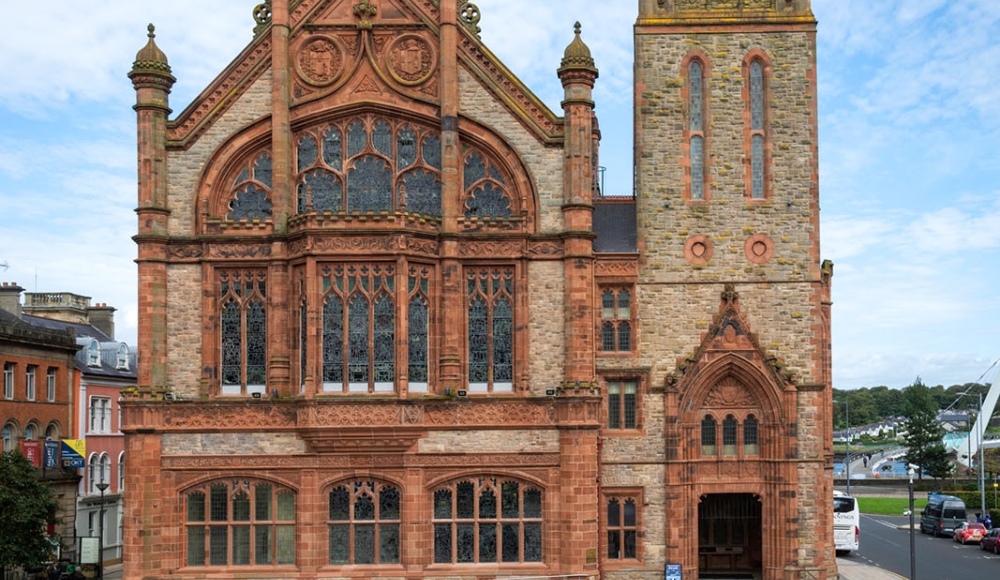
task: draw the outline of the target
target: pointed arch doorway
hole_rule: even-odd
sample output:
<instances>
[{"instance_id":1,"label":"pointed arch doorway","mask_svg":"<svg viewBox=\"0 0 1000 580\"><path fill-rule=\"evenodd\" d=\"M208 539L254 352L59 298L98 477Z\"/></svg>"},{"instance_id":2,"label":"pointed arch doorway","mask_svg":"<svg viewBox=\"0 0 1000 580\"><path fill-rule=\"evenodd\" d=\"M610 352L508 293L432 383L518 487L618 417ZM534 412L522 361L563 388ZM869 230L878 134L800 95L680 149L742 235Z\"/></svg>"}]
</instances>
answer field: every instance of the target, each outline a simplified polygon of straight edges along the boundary
<instances>
[{"instance_id":1,"label":"pointed arch doorway","mask_svg":"<svg viewBox=\"0 0 1000 580\"><path fill-rule=\"evenodd\" d=\"M761 578L763 554L762 547L762 508L760 499L753 494L745 493L730 494L709 494L704 496L698 507L698 566L700 579L751 580Z\"/></svg>"}]
</instances>

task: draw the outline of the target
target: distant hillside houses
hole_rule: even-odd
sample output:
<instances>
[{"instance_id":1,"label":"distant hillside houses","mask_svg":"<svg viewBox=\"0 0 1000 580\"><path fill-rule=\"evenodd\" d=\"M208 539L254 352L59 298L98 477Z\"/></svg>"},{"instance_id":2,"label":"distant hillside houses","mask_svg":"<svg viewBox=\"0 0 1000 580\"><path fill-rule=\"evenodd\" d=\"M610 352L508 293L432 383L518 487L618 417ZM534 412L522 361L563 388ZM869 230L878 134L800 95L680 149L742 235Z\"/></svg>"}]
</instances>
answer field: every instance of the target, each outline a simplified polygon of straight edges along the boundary
<instances>
[{"instance_id":1,"label":"distant hillside houses","mask_svg":"<svg viewBox=\"0 0 1000 580\"><path fill-rule=\"evenodd\" d=\"M836 443L844 443L849 440L854 441L863 435L867 435L873 438L885 436L895 437L904 434L903 427L903 421L900 419L887 419L879 422L861 426L853 426L848 429L833 431L833 441Z\"/></svg>"}]
</instances>

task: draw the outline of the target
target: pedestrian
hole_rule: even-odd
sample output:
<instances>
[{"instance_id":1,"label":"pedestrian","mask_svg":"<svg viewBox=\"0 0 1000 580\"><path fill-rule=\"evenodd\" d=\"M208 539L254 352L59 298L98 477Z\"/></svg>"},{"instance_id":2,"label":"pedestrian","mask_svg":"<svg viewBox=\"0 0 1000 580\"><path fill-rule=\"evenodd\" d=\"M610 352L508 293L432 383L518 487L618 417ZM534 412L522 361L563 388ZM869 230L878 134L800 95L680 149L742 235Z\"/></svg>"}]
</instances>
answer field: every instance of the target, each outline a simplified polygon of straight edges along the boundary
<instances>
[{"instance_id":1,"label":"pedestrian","mask_svg":"<svg viewBox=\"0 0 1000 580\"><path fill-rule=\"evenodd\" d=\"M987 513L983 519L983 523L985 528L988 530L992 529L992 524L991 519L989 513Z\"/></svg>"}]
</instances>

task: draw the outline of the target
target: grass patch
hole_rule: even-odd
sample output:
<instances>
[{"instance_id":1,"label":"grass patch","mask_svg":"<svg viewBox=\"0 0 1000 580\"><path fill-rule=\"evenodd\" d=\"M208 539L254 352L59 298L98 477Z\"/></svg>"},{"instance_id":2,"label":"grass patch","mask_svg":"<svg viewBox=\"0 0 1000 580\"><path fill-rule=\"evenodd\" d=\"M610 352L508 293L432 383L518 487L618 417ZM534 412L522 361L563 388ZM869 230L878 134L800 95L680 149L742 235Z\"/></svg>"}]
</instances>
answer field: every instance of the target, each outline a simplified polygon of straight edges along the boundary
<instances>
[{"instance_id":1,"label":"grass patch","mask_svg":"<svg viewBox=\"0 0 1000 580\"><path fill-rule=\"evenodd\" d=\"M902 515L909 507L909 498L881 497L858 497L859 508L862 513L888 515ZM927 497L920 498L914 497L914 506L917 513L925 507L927 503Z\"/></svg>"}]
</instances>

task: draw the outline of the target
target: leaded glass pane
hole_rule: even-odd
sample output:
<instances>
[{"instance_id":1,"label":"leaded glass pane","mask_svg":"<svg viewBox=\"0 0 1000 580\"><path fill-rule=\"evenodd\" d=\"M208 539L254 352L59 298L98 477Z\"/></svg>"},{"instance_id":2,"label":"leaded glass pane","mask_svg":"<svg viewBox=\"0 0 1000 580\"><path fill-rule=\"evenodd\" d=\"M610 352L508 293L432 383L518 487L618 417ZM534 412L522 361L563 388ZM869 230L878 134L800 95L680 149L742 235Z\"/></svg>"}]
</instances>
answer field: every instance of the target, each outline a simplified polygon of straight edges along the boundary
<instances>
[{"instance_id":1,"label":"leaded glass pane","mask_svg":"<svg viewBox=\"0 0 1000 580\"><path fill-rule=\"evenodd\" d=\"M621 559L620 533L620 529L609 529L607 533L608 539L608 558L613 559Z\"/></svg>"},{"instance_id":2,"label":"leaded glass pane","mask_svg":"<svg viewBox=\"0 0 1000 580\"><path fill-rule=\"evenodd\" d=\"M211 566L224 566L228 564L228 526L214 526L210 528L209 549L209 561Z\"/></svg>"},{"instance_id":3,"label":"leaded glass pane","mask_svg":"<svg viewBox=\"0 0 1000 580\"><path fill-rule=\"evenodd\" d=\"M623 321L619 323L618 330L618 351L631 351L631 324L627 321Z\"/></svg>"},{"instance_id":4,"label":"leaded glass pane","mask_svg":"<svg viewBox=\"0 0 1000 580\"><path fill-rule=\"evenodd\" d=\"M367 132L362 121L358 120L354 120L348 127L347 132L348 158L353 157L362 152L367 144L368 137Z\"/></svg>"},{"instance_id":5,"label":"leaded glass pane","mask_svg":"<svg viewBox=\"0 0 1000 580\"><path fill-rule=\"evenodd\" d=\"M399 492L394 487L386 486L381 489L379 496L379 519L384 520L390 520L399 519L400 515L400 501Z\"/></svg>"},{"instance_id":6,"label":"leaded glass pane","mask_svg":"<svg viewBox=\"0 0 1000 580\"><path fill-rule=\"evenodd\" d=\"M205 562L205 528L201 526L187 527L187 557L186 562L188 566L204 566Z\"/></svg>"},{"instance_id":7,"label":"leaded glass pane","mask_svg":"<svg viewBox=\"0 0 1000 580\"><path fill-rule=\"evenodd\" d=\"M346 521L350 519L350 496L346 488L342 487L337 487L330 492L329 503L329 519L336 521Z\"/></svg>"},{"instance_id":8,"label":"leaded glass pane","mask_svg":"<svg viewBox=\"0 0 1000 580\"><path fill-rule=\"evenodd\" d=\"M441 217L441 183L435 173L418 168L403 175L400 181L400 205L405 204L406 210L411 213ZM403 194L405 190L405 200Z\"/></svg>"},{"instance_id":9,"label":"leaded glass pane","mask_svg":"<svg viewBox=\"0 0 1000 580\"><path fill-rule=\"evenodd\" d=\"M485 160L483 159L482 155L477 152L473 151L466 157L463 170L464 184L463 190L467 191L478 181L485 178L486 172Z\"/></svg>"},{"instance_id":10,"label":"leaded glass pane","mask_svg":"<svg viewBox=\"0 0 1000 580\"><path fill-rule=\"evenodd\" d=\"M622 290L618 292L617 314L617 318L622 319L627 319L631 318L630 295L627 290Z\"/></svg>"},{"instance_id":11,"label":"leaded glass pane","mask_svg":"<svg viewBox=\"0 0 1000 580\"><path fill-rule=\"evenodd\" d=\"M520 559L520 532L518 524L502 524L502 562L518 562Z\"/></svg>"},{"instance_id":12,"label":"leaded glass pane","mask_svg":"<svg viewBox=\"0 0 1000 580\"><path fill-rule=\"evenodd\" d=\"M611 499L608 504L607 517L608 526L613 527L617 527L621 525L621 512L619 500L615 499Z\"/></svg>"},{"instance_id":13,"label":"leaded glass pane","mask_svg":"<svg viewBox=\"0 0 1000 580\"><path fill-rule=\"evenodd\" d=\"M451 524L434 524L434 563L452 563Z\"/></svg>"},{"instance_id":14,"label":"leaded glass pane","mask_svg":"<svg viewBox=\"0 0 1000 580\"><path fill-rule=\"evenodd\" d=\"M266 381L266 318L264 302L258 300L253 300L249 304L246 316L247 323L246 338L246 356L247 360L246 367L246 377L247 385L264 385Z\"/></svg>"},{"instance_id":15,"label":"leaded glass pane","mask_svg":"<svg viewBox=\"0 0 1000 580\"><path fill-rule=\"evenodd\" d=\"M413 382L428 382L428 309L426 301L420 296L416 296L410 300L408 311L408 381Z\"/></svg>"},{"instance_id":16,"label":"leaded glass pane","mask_svg":"<svg viewBox=\"0 0 1000 580\"><path fill-rule=\"evenodd\" d=\"M510 303L506 298L499 298L496 303L493 312L493 378L495 383L511 383L513 378L512 365L513 338L512 333L512 311Z\"/></svg>"},{"instance_id":17,"label":"leaded glass pane","mask_svg":"<svg viewBox=\"0 0 1000 580\"><path fill-rule=\"evenodd\" d=\"M713 456L716 454L716 422L710 416L703 419L701 426L701 435L702 455Z\"/></svg>"},{"instance_id":18,"label":"leaded glass pane","mask_svg":"<svg viewBox=\"0 0 1000 580\"><path fill-rule=\"evenodd\" d=\"M456 517L460 519L471 519L474 517L475 503L475 486L470 482L461 482L456 485L456 506L457 510Z\"/></svg>"},{"instance_id":19,"label":"leaded glass pane","mask_svg":"<svg viewBox=\"0 0 1000 580\"><path fill-rule=\"evenodd\" d=\"M691 157L691 199L704 199L704 187L703 140L702 136L693 136L690 141Z\"/></svg>"},{"instance_id":20,"label":"leaded glass pane","mask_svg":"<svg viewBox=\"0 0 1000 580\"><path fill-rule=\"evenodd\" d=\"M211 486L210 491L210 520L215 522L228 520L228 503L227 486L224 484L216 484Z\"/></svg>"},{"instance_id":21,"label":"leaded glass pane","mask_svg":"<svg viewBox=\"0 0 1000 580\"><path fill-rule=\"evenodd\" d=\"M329 564L349 564L350 543L349 536L349 525L343 524L329 526Z\"/></svg>"},{"instance_id":22,"label":"leaded glass pane","mask_svg":"<svg viewBox=\"0 0 1000 580\"><path fill-rule=\"evenodd\" d=\"M361 495L355 500L354 507L354 520L375 520L375 508L374 501L368 495Z\"/></svg>"},{"instance_id":23,"label":"leaded glass pane","mask_svg":"<svg viewBox=\"0 0 1000 580\"><path fill-rule=\"evenodd\" d=\"M235 521L250 521L250 498L245 492L241 491L233 497L233 508L232 519Z\"/></svg>"},{"instance_id":24,"label":"leaded glass pane","mask_svg":"<svg viewBox=\"0 0 1000 580\"><path fill-rule=\"evenodd\" d=\"M323 160L327 166L338 171L342 171L342 159L343 155L342 148L342 135L339 129L334 127L330 127L323 136Z\"/></svg>"},{"instance_id":25,"label":"leaded glass pane","mask_svg":"<svg viewBox=\"0 0 1000 580\"><path fill-rule=\"evenodd\" d=\"M744 454L750 456L754 456L758 454L758 423L754 416L749 416L744 423Z\"/></svg>"},{"instance_id":26,"label":"leaded glass pane","mask_svg":"<svg viewBox=\"0 0 1000 580\"><path fill-rule=\"evenodd\" d=\"M511 217L510 199L507 198L503 189L490 182L487 182L472 190L471 195L467 197L465 203L466 209L464 214L467 220L475 216L480 219L495 218L507 218Z\"/></svg>"},{"instance_id":27,"label":"leaded glass pane","mask_svg":"<svg viewBox=\"0 0 1000 580\"><path fill-rule=\"evenodd\" d=\"M342 210L343 198L343 185L339 176L325 169L314 169L302 175L302 181L297 188L297 202L298 212L302 213L311 210L318 212L338 212Z\"/></svg>"},{"instance_id":28,"label":"leaded glass pane","mask_svg":"<svg viewBox=\"0 0 1000 580\"><path fill-rule=\"evenodd\" d=\"M250 173L248 167L244 167L239 174L233 184L235 186L241 183L250 179Z\"/></svg>"},{"instance_id":29,"label":"leaded glass pane","mask_svg":"<svg viewBox=\"0 0 1000 580\"><path fill-rule=\"evenodd\" d=\"M374 307L374 336L373 341L374 345L374 382L391 383L395 379L394 370L395 353L394 334L394 305L390 296L383 294L376 299Z\"/></svg>"},{"instance_id":30,"label":"leaded glass pane","mask_svg":"<svg viewBox=\"0 0 1000 580\"><path fill-rule=\"evenodd\" d=\"M368 331L369 313L368 304L363 296L355 294L351 299L349 304L348 325L349 356L348 365L348 376L351 383L368 384L369 347L369 338Z\"/></svg>"},{"instance_id":31,"label":"leaded glass pane","mask_svg":"<svg viewBox=\"0 0 1000 580\"><path fill-rule=\"evenodd\" d=\"M535 522L528 522L523 524L524 536L524 556L523 560L526 562L542 562L542 524Z\"/></svg>"},{"instance_id":32,"label":"leaded glass pane","mask_svg":"<svg viewBox=\"0 0 1000 580\"><path fill-rule=\"evenodd\" d=\"M270 155L266 153L262 153L255 161L254 166L254 178L269 189L272 187L272 161Z\"/></svg>"},{"instance_id":33,"label":"leaded glass pane","mask_svg":"<svg viewBox=\"0 0 1000 580\"><path fill-rule=\"evenodd\" d=\"M401 171L412 165L416 160L417 153L416 134L414 130L407 125L399 131L397 141L397 154L396 158L397 166L397 171Z\"/></svg>"},{"instance_id":34,"label":"leaded glass pane","mask_svg":"<svg viewBox=\"0 0 1000 580\"><path fill-rule=\"evenodd\" d=\"M295 521L295 494L289 491L282 491L277 494L277 508L276 513L278 521Z\"/></svg>"},{"instance_id":35,"label":"leaded glass pane","mask_svg":"<svg viewBox=\"0 0 1000 580\"><path fill-rule=\"evenodd\" d=\"M470 383L485 383L489 377L489 362L488 358L489 348L488 336L489 332L488 321L488 312L485 300L477 296L471 302L468 309L468 346L469 350L468 359Z\"/></svg>"},{"instance_id":36,"label":"leaded glass pane","mask_svg":"<svg viewBox=\"0 0 1000 580\"><path fill-rule=\"evenodd\" d=\"M726 417L723 423L723 445L726 446L731 445L735 446L737 438L737 423L734 417L730 415Z\"/></svg>"},{"instance_id":37,"label":"leaded glass pane","mask_svg":"<svg viewBox=\"0 0 1000 580\"><path fill-rule=\"evenodd\" d=\"M200 493L192 493L187 495L187 516L186 521L191 522L205 522L205 494L198 492Z\"/></svg>"},{"instance_id":38,"label":"leaded glass pane","mask_svg":"<svg viewBox=\"0 0 1000 580\"><path fill-rule=\"evenodd\" d=\"M623 533L624 537L623 548L624 549L623 556L625 558L634 559L637 557L636 544L636 539L637 535L636 530L624 530Z\"/></svg>"},{"instance_id":39,"label":"leaded glass pane","mask_svg":"<svg viewBox=\"0 0 1000 580\"><path fill-rule=\"evenodd\" d=\"M484 518L495 519L497 516L497 506L496 497L492 489L484 489L480 492L479 501L479 517Z\"/></svg>"},{"instance_id":40,"label":"leaded glass pane","mask_svg":"<svg viewBox=\"0 0 1000 580\"><path fill-rule=\"evenodd\" d=\"M761 61L755 59L750 66L750 95L751 117L751 130L758 131L763 130L764 126L763 115L763 69Z\"/></svg>"},{"instance_id":41,"label":"leaded glass pane","mask_svg":"<svg viewBox=\"0 0 1000 580\"><path fill-rule=\"evenodd\" d=\"M690 120L689 129L692 131L701 131L703 128L703 72L702 65L699 61L695 60L689 64L689 112Z\"/></svg>"},{"instance_id":42,"label":"leaded glass pane","mask_svg":"<svg viewBox=\"0 0 1000 580\"><path fill-rule=\"evenodd\" d=\"M520 503L519 484L515 482L503 482L501 492L502 518L518 518L520 514Z\"/></svg>"},{"instance_id":43,"label":"leaded glass pane","mask_svg":"<svg viewBox=\"0 0 1000 580\"><path fill-rule=\"evenodd\" d=\"M475 561L475 524L459 524L456 526L457 530L457 563L471 563Z\"/></svg>"},{"instance_id":44,"label":"leaded glass pane","mask_svg":"<svg viewBox=\"0 0 1000 580\"><path fill-rule=\"evenodd\" d=\"M227 214L226 219L231 220L238 220L245 219L250 220L257 219L264 220L271 217L272 203L267 197L267 191L251 183L236 191L234 199L230 203L230 210Z\"/></svg>"},{"instance_id":45,"label":"leaded glass pane","mask_svg":"<svg viewBox=\"0 0 1000 580\"><path fill-rule=\"evenodd\" d=\"M479 562L483 563L488 562L495 562L497 559L497 532L495 523L481 523L479 526Z\"/></svg>"},{"instance_id":46,"label":"leaded glass pane","mask_svg":"<svg viewBox=\"0 0 1000 580\"><path fill-rule=\"evenodd\" d=\"M624 501L623 518L623 525L627 527L636 527L636 505L634 499L628 499Z\"/></svg>"},{"instance_id":47,"label":"leaded glass pane","mask_svg":"<svg viewBox=\"0 0 1000 580\"><path fill-rule=\"evenodd\" d=\"M623 427L626 429L635 429L637 426L636 412L637 408L637 403L636 384L633 382L624 382L624 389L623 399L624 415Z\"/></svg>"},{"instance_id":48,"label":"leaded glass pane","mask_svg":"<svg viewBox=\"0 0 1000 580\"><path fill-rule=\"evenodd\" d=\"M602 318L607 319L615 319L615 298L612 290L605 290L602 295Z\"/></svg>"},{"instance_id":49,"label":"leaded glass pane","mask_svg":"<svg viewBox=\"0 0 1000 580\"><path fill-rule=\"evenodd\" d=\"M372 211L392 211L392 179L393 175L390 167L385 160L371 155L367 155L356 160L353 167L347 171L347 210L363 212Z\"/></svg>"},{"instance_id":50,"label":"leaded glass pane","mask_svg":"<svg viewBox=\"0 0 1000 580\"><path fill-rule=\"evenodd\" d=\"M375 149L380 153L392 159L393 154L392 147L393 141L392 130L388 123L381 119L375 123L372 135L372 142Z\"/></svg>"},{"instance_id":51,"label":"leaded glass pane","mask_svg":"<svg viewBox=\"0 0 1000 580\"><path fill-rule=\"evenodd\" d=\"M755 133L751 138L751 147L752 197L756 199L760 199L764 198L764 136Z\"/></svg>"},{"instance_id":52,"label":"leaded glass pane","mask_svg":"<svg viewBox=\"0 0 1000 580\"><path fill-rule=\"evenodd\" d=\"M524 518L542 518L542 512L541 491L534 489L527 489L524 492L523 502L524 500L523 515Z\"/></svg>"},{"instance_id":53,"label":"leaded glass pane","mask_svg":"<svg viewBox=\"0 0 1000 580\"><path fill-rule=\"evenodd\" d=\"M429 134L424 137L421 152L424 162L428 165L440 171L442 167L441 160L441 142L439 137L434 134Z\"/></svg>"},{"instance_id":54,"label":"leaded glass pane","mask_svg":"<svg viewBox=\"0 0 1000 580\"><path fill-rule=\"evenodd\" d=\"M602 322L601 341L601 349L604 351L615 351L615 333L616 331L614 323L608 321L603 323Z\"/></svg>"},{"instance_id":55,"label":"leaded glass pane","mask_svg":"<svg viewBox=\"0 0 1000 580\"><path fill-rule=\"evenodd\" d=\"M300 374L299 381L302 386L303 392L308 369L307 364L308 358L307 353L308 335L307 304L303 301L300 307L299 320L300 327L299 330L299 340Z\"/></svg>"},{"instance_id":56,"label":"leaded glass pane","mask_svg":"<svg viewBox=\"0 0 1000 580\"><path fill-rule=\"evenodd\" d=\"M343 384L344 347L343 328L343 319L344 315L342 302L339 296L330 295L324 303L323 350L323 383Z\"/></svg>"},{"instance_id":57,"label":"leaded glass pane","mask_svg":"<svg viewBox=\"0 0 1000 580\"><path fill-rule=\"evenodd\" d=\"M435 491L434 496L434 519L448 519L452 517L452 495L450 490L446 489Z\"/></svg>"},{"instance_id":58,"label":"leaded glass pane","mask_svg":"<svg viewBox=\"0 0 1000 580\"><path fill-rule=\"evenodd\" d=\"M291 525L282 525L276 526L277 534L277 565L291 565L295 564L295 526Z\"/></svg>"},{"instance_id":59,"label":"leaded glass pane","mask_svg":"<svg viewBox=\"0 0 1000 580\"><path fill-rule=\"evenodd\" d=\"M254 563L257 565L270 565L273 559L272 548L273 544L272 539L272 527L268 525L263 526L254 526Z\"/></svg>"},{"instance_id":60,"label":"leaded glass pane","mask_svg":"<svg viewBox=\"0 0 1000 580\"><path fill-rule=\"evenodd\" d=\"M608 383L608 429L621 429L621 404L620 383Z\"/></svg>"},{"instance_id":61,"label":"leaded glass pane","mask_svg":"<svg viewBox=\"0 0 1000 580\"><path fill-rule=\"evenodd\" d=\"M398 524L379 524L379 563L384 564L395 563L399 563L399 547L400 541Z\"/></svg>"},{"instance_id":62,"label":"leaded glass pane","mask_svg":"<svg viewBox=\"0 0 1000 580\"><path fill-rule=\"evenodd\" d=\"M375 563L375 525L356 525L354 529L354 564L371 564Z\"/></svg>"},{"instance_id":63,"label":"leaded glass pane","mask_svg":"<svg viewBox=\"0 0 1000 580\"><path fill-rule=\"evenodd\" d=\"M497 181L501 184L506 184L502 176L495 166L491 164L489 173L491 178Z\"/></svg>"},{"instance_id":64,"label":"leaded glass pane","mask_svg":"<svg viewBox=\"0 0 1000 580\"><path fill-rule=\"evenodd\" d=\"M297 150L297 172L300 173L313 165L318 157L318 150L315 138L307 134L302 136L298 143Z\"/></svg>"},{"instance_id":65,"label":"leaded glass pane","mask_svg":"<svg viewBox=\"0 0 1000 580\"><path fill-rule=\"evenodd\" d=\"M250 565L250 526L232 526L232 565Z\"/></svg>"}]
</instances>

